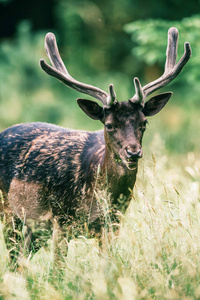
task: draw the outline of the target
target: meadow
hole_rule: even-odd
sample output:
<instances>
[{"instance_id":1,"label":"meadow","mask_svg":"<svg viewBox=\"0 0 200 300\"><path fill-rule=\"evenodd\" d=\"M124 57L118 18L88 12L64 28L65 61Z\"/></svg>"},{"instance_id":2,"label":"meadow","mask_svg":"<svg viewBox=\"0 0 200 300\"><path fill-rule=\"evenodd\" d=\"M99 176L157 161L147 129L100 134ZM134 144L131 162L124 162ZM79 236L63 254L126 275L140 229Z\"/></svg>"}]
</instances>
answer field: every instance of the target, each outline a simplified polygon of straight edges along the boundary
<instances>
[{"instance_id":1,"label":"meadow","mask_svg":"<svg viewBox=\"0 0 200 300\"><path fill-rule=\"evenodd\" d=\"M128 209L125 214L120 214L121 221L119 227L119 234L107 234L106 226L112 227L108 218L104 230L104 239L103 246L99 247L98 239L88 239L84 236L70 240L68 254L65 258L61 270L59 267L53 268L53 259L52 238L50 238L47 247L43 247L31 258L23 259L17 269L13 270L4 241L2 233L2 223L0 227L0 299L114 299L200 299L200 268L199 264L200 246L200 200L199 196L200 182L200 157L194 152L189 152L184 155L171 155L166 151L165 144L159 133L154 133L145 155L140 164L137 181L133 194L133 198ZM106 197L101 193L102 200L107 203Z\"/></svg>"},{"instance_id":2,"label":"meadow","mask_svg":"<svg viewBox=\"0 0 200 300\"><path fill-rule=\"evenodd\" d=\"M178 80L166 90L174 90L174 96L165 109L155 117L148 119L149 123L143 144L144 156L139 164L139 170L130 205L125 213L119 213L120 221L118 235L111 231L117 224L112 224L109 218L107 191L96 191L105 206L105 221L103 242L100 248L98 238L89 239L85 234L69 241L68 255L64 257L62 266L53 266L53 252L52 237L50 237L46 246L41 248L37 253L21 260L17 268L10 260L2 233L4 224L0 222L0 299L18 299L22 300L35 299L118 299L122 300L143 299L200 299L200 192L200 143L199 134L200 130L199 89L199 70L198 39L194 33L192 48L194 50L196 41L196 54L191 59L191 69L185 68ZM42 72L38 65L39 58L46 57L43 47L44 31L32 36L29 23L25 22L19 26L17 38L13 41L6 41L0 45L0 73L1 77L0 96L0 131L16 123L36 121L44 121L76 129L95 130L102 128L101 124L86 117L78 107L75 100L81 94L71 91ZM113 69L119 62L111 64L110 69L106 70L110 57L104 60L104 52L92 49L96 56L92 57L88 49L91 45L77 47L75 43L70 52L67 45L63 44L62 52L68 51L69 69L81 80L106 90L112 81L115 85L118 99L129 99L133 92L132 75L142 68L145 80L154 78L160 71L159 61L154 60L149 66L147 61L135 61L135 57L128 55L122 64L129 71L126 75L122 69ZM67 34L79 44L76 34L66 32L65 38L68 42ZM193 22L197 29L192 31L199 33L200 22L194 18ZM76 19L62 18L67 22L72 22L73 28ZM166 48L166 33L162 40ZM99 65L98 61L104 61L105 67ZM155 42L153 48L157 57ZM161 51L158 43L157 51ZM90 66L95 65L98 70ZM190 32L186 26L186 32Z\"/></svg>"}]
</instances>

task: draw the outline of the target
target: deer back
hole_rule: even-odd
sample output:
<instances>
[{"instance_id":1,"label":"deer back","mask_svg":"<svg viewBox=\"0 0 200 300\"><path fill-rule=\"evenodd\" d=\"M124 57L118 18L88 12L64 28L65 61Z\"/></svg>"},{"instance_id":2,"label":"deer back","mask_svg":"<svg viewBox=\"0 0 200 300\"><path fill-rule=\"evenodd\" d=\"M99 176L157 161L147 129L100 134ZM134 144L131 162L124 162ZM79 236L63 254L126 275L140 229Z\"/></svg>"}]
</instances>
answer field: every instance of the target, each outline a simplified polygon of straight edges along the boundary
<instances>
[{"instance_id":1,"label":"deer back","mask_svg":"<svg viewBox=\"0 0 200 300\"><path fill-rule=\"evenodd\" d=\"M33 218L31 219L44 218L50 211L54 215L71 215L77 208L77 198L91 197L93 186L93 180L98 164L102 165L105 148L105 144L103 135L103 131L95 132L89 132L70 130L54 125L43 123L30 123L11 127L0 134L0 188L8 199L12 210L21 218L26 211L26 218Z\"/></svg>"}]
</instances>

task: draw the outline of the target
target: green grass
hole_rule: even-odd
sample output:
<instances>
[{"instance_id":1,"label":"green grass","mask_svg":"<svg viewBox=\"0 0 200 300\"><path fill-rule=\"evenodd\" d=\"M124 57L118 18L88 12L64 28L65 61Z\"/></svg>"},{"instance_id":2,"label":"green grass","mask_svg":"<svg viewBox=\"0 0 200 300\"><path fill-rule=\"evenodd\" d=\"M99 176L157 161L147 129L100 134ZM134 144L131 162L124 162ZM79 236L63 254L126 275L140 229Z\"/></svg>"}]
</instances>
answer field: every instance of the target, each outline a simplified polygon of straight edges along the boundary
<instances>
[{"instance_id":1,"label":"green grass","mask_svg":"<svg viewBox=\"0 0 200 300\"><path fill-rule=\"evenodd\" d=\"M133 198L129 207L125 214L121 216L119 236L107 235L101 248L97 245L99 240L82 237L70 241L68 254L61 269L53 270L53 260L52 239L49 240L48 247L40 249L31 260L24 259L18 269L13 272L3 240L1 224L0 231L0 299L118 299L200 299L200 200L199 196L200 184L200 157L193 153L176 157L167 154L158 136L154 135L150 149L156 149L156 155L146 155L141 162L136 185L134 189Z\"/></svg>"},{"instance_id":2,"label":"green grass","mask_svg":"<svg viewBox=\"0 0 200 300\"><path fill-rule=\"evenodd\" d=\"M53 256L52 237L47 247L43 247L30 259L23 259L18 269L13 271L13 265L9 260L2 233L3 224L0 224L0 299L56 299L118 299L122 300L143 299L200 299L199 253L200 249L200 218L199 214L200 206L200 156L199 152L200 146L199 134L200 130L199 105L197 107L197 98L198 92L191 97L191 88L181 84L179 88L172 86L174 96L164 110L153 118L149 118L150 125L144 137L144 157L141 162L132 201L125 215L121 215L121 222L119 228L119 236L105 235L103 246L99 249L98 240L82 237L70 241L68 254L61 269L53 269ZM88 118L78 107L75 100L80 94L64 87L43 73L38 66L38 59L45 56L43 43L44 37L43 32L33 37L25 22L18 33L19 37L15 44L3 43L1 47L1 65L0 72L2 76L0 100L0 130L16 123L35 121L45 121L76 129L95 130L102 128L102 124ZM81 72L79 60L77 66L72 63L67 64L74 75L79 69L80 73L78 77L91 84L106 90L110 82L114 83L118 99L124 100L129 98L133 93L132 81L126 74L108 72L91 75ZM193 72L185 72L190 75L191 85L198 87L198 76ZM194 66L199 65L193 60Z\"/></svg>"}]
</instances>

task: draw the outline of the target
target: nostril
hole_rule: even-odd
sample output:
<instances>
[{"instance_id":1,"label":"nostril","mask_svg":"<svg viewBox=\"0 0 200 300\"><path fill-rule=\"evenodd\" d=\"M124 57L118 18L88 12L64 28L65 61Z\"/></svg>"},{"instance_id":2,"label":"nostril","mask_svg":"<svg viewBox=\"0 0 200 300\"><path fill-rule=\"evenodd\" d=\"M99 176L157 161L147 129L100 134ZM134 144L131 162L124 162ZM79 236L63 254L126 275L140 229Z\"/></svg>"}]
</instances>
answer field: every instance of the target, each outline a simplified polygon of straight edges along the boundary
<instances>
[{"instance_id":1,"label":"nostril","mask_svg":"<svg viewBox=\"0 0 200 300\"><path fill-rule=\"evenodd\" d=\"M126 154L128 159L137 159L142 157L142 150L141 149L136 152L133 152L128 149L126 149Z\"/></svg>"},{"instance_id":2,"label":"nostril","mask_svg":"<svg viewBox=\"0 0 200 300\"><path fill-rule=\"evenodd\" d=\"M131 151L127 149L126 148L127 157L130 158L135 154Z\"/></svg>"}]
</instances>

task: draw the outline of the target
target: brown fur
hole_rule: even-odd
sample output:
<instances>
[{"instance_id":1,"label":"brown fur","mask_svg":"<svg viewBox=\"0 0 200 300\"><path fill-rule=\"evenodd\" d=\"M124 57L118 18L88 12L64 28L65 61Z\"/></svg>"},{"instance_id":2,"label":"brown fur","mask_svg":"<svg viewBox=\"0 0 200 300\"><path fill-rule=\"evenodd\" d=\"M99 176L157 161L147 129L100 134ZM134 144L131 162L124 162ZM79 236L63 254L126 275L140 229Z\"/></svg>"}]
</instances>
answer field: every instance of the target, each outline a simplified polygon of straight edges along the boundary
<instances>
[{"instance_id":1,"label":"brown fur","mask_svg":"<svg viewBox=\"0 0 200 300\"><path fill-rule=\"evenodd\" d=\"M30 227L27 234L26 245L30 246L32 221L50 220L56 223L56 231L66 225L76 224L80 227L85 223L96 231L102 224L101 220L102 214L101 204L96 196L97 189L107 189L111 196L111 209L120 209L121 203L126 202L126 207L130 200L131 191L135 183L137 171L138 161L142 153L142 137L145 129L146 119L141 106L130 102L121 102L114 105L110 108L103 109L97 106L98 112L102 110L100 121L105 125L104 131L92 132L69 130L55 125L44 123L33 123L16 125L7 129L0 134L0 188L3 193L4 206L0 207L5 213L9 211L13 213ZM97 175L97 169L101 170Z\"/></svg>"},{"instance_id":2,"label":"brown fur","mask_svg":"<svg viewBox=\"0 0 200 300\"><path fill-rule=\"evenodd\" d=\"M175 66L176 59L178 32L176 28L171 28L168 33L167 61L164 74L156 80L142 88L138 78L134 78L134 82L136 93L129 101L117 102L113 84L109 85L109 94L98 88L81 83L70 76L59 54L55 38L52 33L48 33L45 40L46 49L53 66L48 65L44 60L39 61L42 69L48 74L58 79L68 86L78 91L92 96L103 103L103 108L93 101L82 99L77 100L79 106L88 116L95 120L99 120L104 126L104 130L97 132L76 131L45 123L33 123L17 125L9 128L0 134L0 188L2 192L0 211L1 215L14 213L26 224L31 227L32 220L36 221L51 220L54 225L54 239L58 241L58 232L65 224L69 227L73 224L84 224L85 222L95 230L101 228L101 217L102 213L101 200L97 193L97 186L102 191L108 190L111 201L110 205L111 209L120 209L122 203L128 205L136 179L138 165L138 161L142 156L142 140L147 121L146 117L155 115L163 108L171 97L172 93L166 93L158 95L145 102L146 97L162 86L173 80L180 72L191 56L191 49L189 44L185 43L185 53ZM32 236L30 228L28 228L26 245L29 249Z\"/></svg>"}]
</instances>

